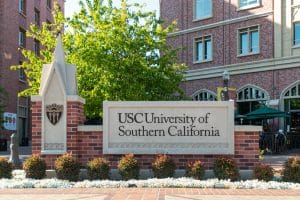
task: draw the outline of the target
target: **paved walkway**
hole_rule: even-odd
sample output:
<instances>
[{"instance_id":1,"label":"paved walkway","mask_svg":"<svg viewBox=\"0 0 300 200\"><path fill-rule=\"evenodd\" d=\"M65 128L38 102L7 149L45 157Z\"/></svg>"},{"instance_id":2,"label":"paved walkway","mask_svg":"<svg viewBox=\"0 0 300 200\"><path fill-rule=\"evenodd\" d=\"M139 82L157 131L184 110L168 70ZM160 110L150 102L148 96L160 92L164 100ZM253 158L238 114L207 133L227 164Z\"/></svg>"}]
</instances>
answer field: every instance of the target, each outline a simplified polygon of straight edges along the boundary
<instances>
[{"instance_id":1,"label":"paved walkway","mask_svg":"<svg viewBox=\"0 0 300 200\"><path fill-rule=\"evenodd\" d=\"M269 155L265 155L263 161L262 159L262 163L269 165L277 172L279 173L283 168L285 161L286 161L290 158L296 156L300 156L300 149L297 149L289 151L284 154L277 154Z\"/></svg>"},{"instance_id":2,"label":"paved walkway","mask_svg":"<svg viewBox=\"0 0 300 200\"><path fill-rule=\"evenodd\" d=\"M300 200L300 190L255 190L233 189L206 189L184 188L81 188L79 189L73 188L71 189L0 189L0 200L14 200L18 199L27 200L37 199L48 200L120 200L209 200L213 199L220 200L258 200Z\"/></svg>"}]
</instances>

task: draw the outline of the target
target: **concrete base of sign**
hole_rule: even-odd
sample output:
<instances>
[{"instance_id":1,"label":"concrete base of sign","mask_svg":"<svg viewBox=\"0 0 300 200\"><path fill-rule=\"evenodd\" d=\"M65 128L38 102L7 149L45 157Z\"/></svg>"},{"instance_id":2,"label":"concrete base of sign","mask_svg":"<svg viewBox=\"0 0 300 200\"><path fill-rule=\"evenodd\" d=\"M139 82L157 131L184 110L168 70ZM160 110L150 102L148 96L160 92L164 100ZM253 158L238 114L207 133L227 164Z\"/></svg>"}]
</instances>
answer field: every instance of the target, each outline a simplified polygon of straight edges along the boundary
<instances>
[{"instance_id":1,"label":"concrete base of sign","mask_svg":"<svg viewBox=\"0 0 300 200\"><path fill-rule=\"evenodd\" d=\"M252 179L253 171L254 170L240 170L240 174L241 180L247 180ZM139 179L144 179L153 178L153 174L151 170L147 169L141 169ZM111 170L110 171L110 176L112 180L121 180L121 177L117 169L113 169ZM215 178L213 171L214 170L205 170L205 179L210 179ZM177 178L181 177L185 177L185 170L175 170L175 173L174 177ZM56 173L55 170L47 170L46 173L46 177L49 178L54 178L56 177ZM87 173L86 169L81 169L80 174L80 180L88 179L87 178Z\"/></svg>"}]
</instances>

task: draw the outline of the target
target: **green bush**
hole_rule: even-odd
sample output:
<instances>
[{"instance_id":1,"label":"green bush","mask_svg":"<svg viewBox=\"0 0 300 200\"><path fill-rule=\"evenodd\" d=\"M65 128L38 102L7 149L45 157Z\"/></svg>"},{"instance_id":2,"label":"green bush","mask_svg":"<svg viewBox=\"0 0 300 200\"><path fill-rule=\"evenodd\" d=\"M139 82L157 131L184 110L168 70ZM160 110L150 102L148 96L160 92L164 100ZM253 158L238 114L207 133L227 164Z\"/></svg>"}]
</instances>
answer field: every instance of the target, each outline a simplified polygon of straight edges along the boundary
<instances>
[{"instance_id":1,"label":"green bush","mask_svg":"<svg viewBox=\"0 0 300 200\"><path fill-rule=\"evenodd\" d=\"M187 164L186 169L186 176L191 177L195 178L193 179L197 179L199 180L203 179L205 174L205 170L203 165L201 161L198 160L198 161L191 162Z\"/></svg>"},{"instance_id":2,"label":"green bush","mask_svg":"<svg viewBox=\"0 0 300 200\"><path fill-rule=\"evenodd\" d=\"M109 161L108 161L104 158L96 158L88 162L87 167L87 173L88 177L90 180L101 179L109 179Z\"/></svg>"},{"instance_id":3,"label":"green bush","mask_svg":"<svg viewBox=\"0 0 300 200\"><path fill-rule=\"evenodd\" d=\"M13 165L10 163L9 163L7 159L3 157L0 157L0 179L3 178L11 178L12 176Z\"/></svg>"},{"instance_id":4,"label":"green bush","mask_svg":"<svg viewBox=\"0 0 300 200\"><path fill-rule=\"evenodd\" d=\"M55 169L57 176L58 179L62 179L72 181L77 181L79 177L80 167L80 163L70 154L67 153L59 157L55 160Z\"/></svg>"},{"instance_id":5,"label":"green bush","mask_svg":"<svg viewBox=\"0 0 300 200\"><path fill-rule=\"evenodd\" d=\"M120 160L118 164L118 168L119 172L122 177L123 180L136 179L138 179L139 175L139 169L140 169L138 161L135 159L133 154L126 154L128 155L124 155Z\"/></svg>"},{"instance_id":6,"label":"green bush","mask_svg":"<svg viewBox=\"0 0 300 200\"><path fill-rule=\"evenodd\" d=\"M239 171L237 165L233 159L227 158L221 157L223 158L217 158L214 163L213 169L215 176L219 179L230 179L231 181L235 181L239 179Z\"/></svg>"},{"instance_id":7,"label":"green bush","mask_svg":"<svg viewBox=\"0 0 300 200\"><path fill-rule=\"evenodd\" d=\"M23 164L23 169L25 170L27 178L40 179L44 178L46 175L46 162L38 155L32 155L32 156L25 160L25 161Z\"/></svg>"},{"instance_id":8,"label":"green bush","mask_svg":"<svg viewBox=\"0 0 300 200\"><path fill-rule=\"evenodd\" d=\"M253 175L255 179L266 181L271 181L273 179L274 175L274 173L272 167L268 166L269 165L260 164L256 166L255 166L254 170Z\"/></svg>"},{"instance_id":9,"label":"green bush","mask_svg":"<svg viewBox=\"0 0 300 200\"><path fill-rule=\"evenodd\" d=\"M285 162L283 171L282 172L282 177L283 181L290 182L300 183L300 158L299 156L288 159L286 162Z\"/></svg>"},{"instance_id":10,"label":"green bush","mask_svg":"<svg viewBox=\"0 0 300 200\"><path fill-rule=\"evenodd\" d=\"M152 164L152 168L154 176L154 177L161 178L173 177L174 175L175 170L176 166L174 162L171 157L170 157L166 155L159 155L153 160Z\"/></svg>"}]
</instances>

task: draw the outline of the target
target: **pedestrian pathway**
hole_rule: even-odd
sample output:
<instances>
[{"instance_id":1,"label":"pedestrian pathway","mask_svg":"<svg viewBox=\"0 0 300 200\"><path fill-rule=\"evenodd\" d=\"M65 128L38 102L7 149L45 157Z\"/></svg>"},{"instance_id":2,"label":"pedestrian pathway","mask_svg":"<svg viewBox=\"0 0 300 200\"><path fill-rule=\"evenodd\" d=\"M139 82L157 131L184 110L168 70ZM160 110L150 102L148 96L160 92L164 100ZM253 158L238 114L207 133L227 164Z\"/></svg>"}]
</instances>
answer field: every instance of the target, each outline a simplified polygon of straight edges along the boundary
<instances>
[{"instance_id":1,"label":"pedestrian pathway","mask_svg":"<svg viewBox=\"0 0 300 200\"><path fill-rule=\"evenodd\" d=\"M280 154L266 155L263 157L262 163L269 165L275 170L275 173L280 173L282 171L285 161L286 161L290 158L296 156L300 156L300 149L294 149L289 151L284 154Z\"/></svg>"},{"instance_id":2,"label":"pedestrian pathway","mask_svg":"<svg viewBox=\"0 0 300 200\"><path fill-rule=\"evenodd\" d=\"M184 200L210 200L214 199L219 200L253 200L283 200L281 199L290 200L300 200L300 190L255 190L233 189L209 189L187 188L73 188L71 189L0 189L0 200L13 200L17 199L28 200L36 199L51 200L120 200Z\"/></svg>"}]
</instances>

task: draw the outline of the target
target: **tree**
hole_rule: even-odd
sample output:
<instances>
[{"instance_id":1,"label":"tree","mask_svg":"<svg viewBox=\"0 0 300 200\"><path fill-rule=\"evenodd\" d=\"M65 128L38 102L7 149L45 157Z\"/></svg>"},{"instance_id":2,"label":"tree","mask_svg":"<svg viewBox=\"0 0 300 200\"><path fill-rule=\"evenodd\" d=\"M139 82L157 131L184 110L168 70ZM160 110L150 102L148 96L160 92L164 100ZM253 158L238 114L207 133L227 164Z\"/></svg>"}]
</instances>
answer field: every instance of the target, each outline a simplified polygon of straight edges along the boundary
<instances>
[{"instance_id":1,"label":"tree","mask_svg":"<svg viewBox=\"0 0 300 200\"><path fill-rule=\"evenodd\" d=\"M27 50L22 50L23 55L29 60L20 66L16 66L13 68L24 68L26 74L29 79L30 89L26 90L22 94L28 95L37 94L40 81L41 65L50 62L53 48L55 43L53 36L63 27L63 23L66 22L68 28L64 32L63 40L66 53L67 62L77 65L77 72L79 91L80 95L86 99L85 111L88 117L99 117L102 113L102 101L107 100L170 100L174 99L174 94L183 95L179 85L183 78L183 73L186 66L175 64L176 55L176 51L168 47L166 43L167 34L173 30L174 24L165 28L162 27L162 21L156 18L154 12L142 12L138 4L130 5L127 0L121 0L121 7L118 8L113 5L112 0L108 0L108 4L104 4L102 0L86 0L80 2L81 8L80 12L75 14L72 18L65 21L57 8L54 14L55 22L50 30L45 23L40 31L34 24L27 35L34 38L38 39L45 48L41 53L40 57Z\"/></svg>"}]
</instances>

